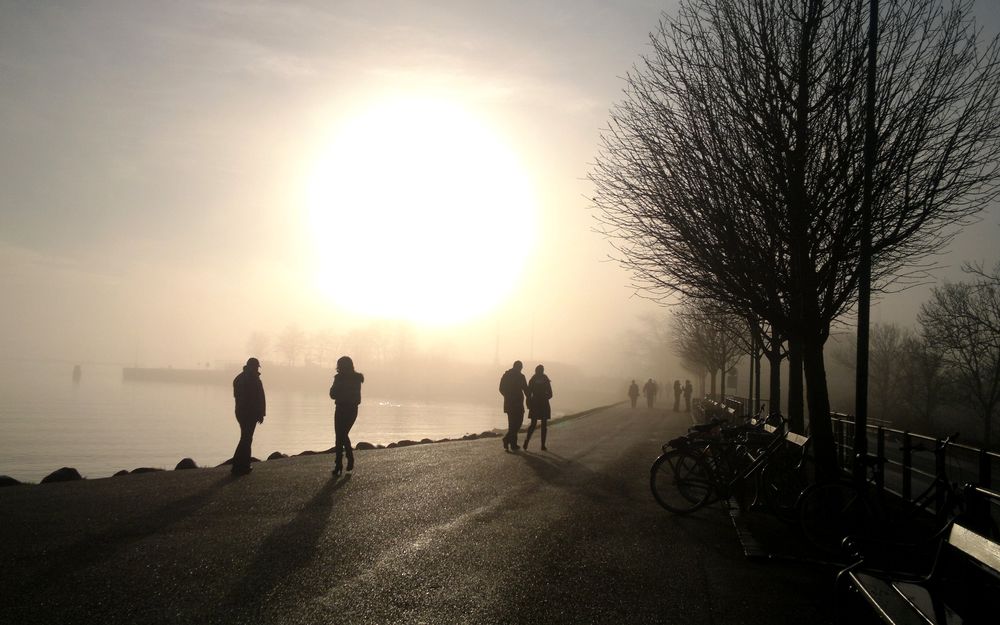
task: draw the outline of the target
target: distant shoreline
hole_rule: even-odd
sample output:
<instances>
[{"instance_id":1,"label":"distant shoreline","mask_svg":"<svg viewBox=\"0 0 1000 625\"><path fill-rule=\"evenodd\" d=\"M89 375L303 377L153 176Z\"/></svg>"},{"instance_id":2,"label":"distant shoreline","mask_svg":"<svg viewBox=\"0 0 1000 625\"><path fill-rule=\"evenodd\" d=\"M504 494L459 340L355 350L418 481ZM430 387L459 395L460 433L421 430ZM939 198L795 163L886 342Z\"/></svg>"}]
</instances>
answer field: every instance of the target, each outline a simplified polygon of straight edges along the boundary
<instances>
[{"instance_id":1,"label":"distant shoreline","mask_svg":"<svg viewBox=\"0 0 1000 625\"><path fill-rule=\"evenodd\" d=\"M360 441L353 447L359 451L365 451L396 448L421 445L475 440L500 437L506 432L506 428L495 428L478 434L468 434L454 438L445 438L436 440L424 439L417 441L406 439L382 445ZM140 467L130 470L125 469L108 476L93 478L80 477L65 481L97 480L118 477L128 474L212 468L218 468L232 464L230 459L218 465L200 466L181 466L192 459L184 456L173 470L162 467ZM552 426L587 416L625 402L615 402L574 413L550 419L548 424ZM293 454L284 454L280 452L273 452L266 460L254 459L259 462L302 456L307 456L333 453L333 448L320 451L308 450ZM11 476L0 475L0 487L27 486L40 486L44 479L37 482L23 482ZM52 474L64 470L70 467L53 468ZM527 427L523 426L520 431L524 432Z\"/></svg>"}]
</instances>

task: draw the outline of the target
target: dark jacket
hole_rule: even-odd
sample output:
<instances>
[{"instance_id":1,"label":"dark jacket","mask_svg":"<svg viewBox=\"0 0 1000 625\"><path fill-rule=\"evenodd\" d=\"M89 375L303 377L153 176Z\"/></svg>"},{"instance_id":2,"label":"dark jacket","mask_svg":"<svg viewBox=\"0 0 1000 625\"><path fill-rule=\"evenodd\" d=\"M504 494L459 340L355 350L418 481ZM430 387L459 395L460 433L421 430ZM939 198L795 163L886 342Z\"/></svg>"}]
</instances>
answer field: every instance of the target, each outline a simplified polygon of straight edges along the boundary
<instances>
[{"instance_id":1,"label":"dark jacket","mask_svg":"<svg viewBox=\"0 0 1000 625\"><path fill-rule=\"evenodd\" d=\"M364 381L364 377L362 373L356 372L345 372L336 374L329 392L330 398L334 400L337 405L351 405L356 406L361 403L361 386Z\"/></svg>"},{"instance_id":2,"label":"dark jacket","mask_svg":"<svg viewBox=\"0 0 1000 625\"><path fill-rule=\"evenodd\" d=\"M637 384L633 382L630 385L628 392L628 396L631 398L637 398L639 395L639 388Z\"/></svg>"},{"instance_id":3,"label":"dark jacket","mask_svg":"<svg viewBox=\"0 0 1000 625\"><path fill-rule=\"evenodd\" d=\"M245 366L242 372L233 379L236 418L241 421L262 420L266 413L266 403L264 389L260 377L259 371Z\"/></svg>"},{"instance_id":4,"label":"dark jacket","mask_svg":"<svg viewBox=\"0 0 1000 625\"><path fill-rule=\"evenodd\" d=\"M553 395L550 378L543 373L535 373L528 383L528 407L530 411L529 416L533 419L548 419L551 415L551 409L549 401Z\"/></svg>"},{"instance_id":5,"label":"dark jacket","mask_svg":"<svg viewBox=\"0 0 1000 625\"><path fill-rule=\"evenodd\" d=\"M502 375L499 386L499 392L504 398L504 412L524 412L524 398L528 393L528 388L525 376L521 373L512 368L508 370Z\"/></svg>"}]
</instances>

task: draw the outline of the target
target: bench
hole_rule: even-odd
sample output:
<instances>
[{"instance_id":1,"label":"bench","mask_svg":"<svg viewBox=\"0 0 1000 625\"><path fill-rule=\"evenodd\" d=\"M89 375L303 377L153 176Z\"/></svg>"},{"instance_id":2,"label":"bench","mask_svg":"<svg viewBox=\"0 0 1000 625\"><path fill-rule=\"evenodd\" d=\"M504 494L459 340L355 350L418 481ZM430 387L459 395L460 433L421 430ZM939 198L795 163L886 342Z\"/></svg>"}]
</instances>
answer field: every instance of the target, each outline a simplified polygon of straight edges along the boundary
<instances>
[{"instance_id":1,"label":"bench","mask_svg":"<svg viewBox=\"0 0 1000 625\"><path fill-rule=\"evenodd\" d=\"M837 576L838 607L842 622L857 623L858 619L845 616L851 605L865 606L881 622L893 624L944 625L962 623L967 625L1000 623L1000 543L975 532L957 519L952 523L937 548L930 570L923 574L870 568L863 559L842 570ZM977 488L978 494L1000 499L1000 495Z\"/></svg>"}]
</instances>

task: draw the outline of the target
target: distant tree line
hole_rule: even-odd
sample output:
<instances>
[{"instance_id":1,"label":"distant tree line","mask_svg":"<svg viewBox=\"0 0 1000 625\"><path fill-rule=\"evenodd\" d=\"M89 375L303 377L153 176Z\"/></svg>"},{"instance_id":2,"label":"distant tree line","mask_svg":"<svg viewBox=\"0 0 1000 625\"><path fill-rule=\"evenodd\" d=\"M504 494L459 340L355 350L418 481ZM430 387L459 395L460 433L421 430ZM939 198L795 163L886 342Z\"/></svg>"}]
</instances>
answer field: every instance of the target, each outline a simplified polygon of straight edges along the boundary
<instances>
[{"instance_id":1,"label":"distant tree line","mask_svg":"<svg viewBox=\"0 0 1000 625\"><path fill-rule=\"evenodd\" d=\"M259 331L252 332L246 343L248 352L261 358L289 366L315 366L333 368L341 355L349 354L358 362L370 367L391 363L403 363L417 355L413 330L407 323L376 322L362 327L339 333L329 330L307 332L297 324L290 324L278 333Z\"/></svg>"}]
</instances>

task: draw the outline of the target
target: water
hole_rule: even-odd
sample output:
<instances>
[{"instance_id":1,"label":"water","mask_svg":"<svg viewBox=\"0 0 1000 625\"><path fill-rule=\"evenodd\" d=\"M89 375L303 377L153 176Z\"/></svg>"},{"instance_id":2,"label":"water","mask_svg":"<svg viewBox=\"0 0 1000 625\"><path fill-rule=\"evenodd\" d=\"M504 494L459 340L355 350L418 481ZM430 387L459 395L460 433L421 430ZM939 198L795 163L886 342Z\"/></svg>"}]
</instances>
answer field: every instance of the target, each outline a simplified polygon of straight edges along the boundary
<instances>
[{"instance_id":1,"label":"water","mask_svg":"<svg viewBox=\"0 0 1000 625\"><path fill-rule=\"evenodd\" d=\"M106 477L123 468L154 467L172 469L182 457L191 457L201 466L214 466L230 458L238 438L231 388L226 386L123 382L119 366L83 365L80 383L73 384L73 363L0 362L0 473L24 481L37 481L60 466L76 467L86 478ZM453 438L506 426L500 403L413 402L365 395L351 440L385 444L404 439ZM268 414L254 436L253 455L262 460L275 450L291 455L306 450L322 451L333 446L333 402L323 393L306 393L267 388Z\"/></svg>"}]
</instances>

